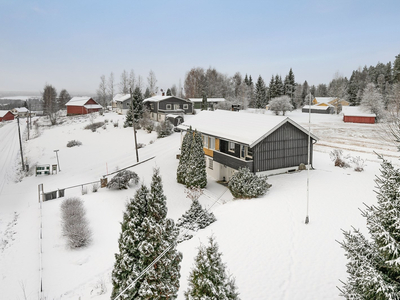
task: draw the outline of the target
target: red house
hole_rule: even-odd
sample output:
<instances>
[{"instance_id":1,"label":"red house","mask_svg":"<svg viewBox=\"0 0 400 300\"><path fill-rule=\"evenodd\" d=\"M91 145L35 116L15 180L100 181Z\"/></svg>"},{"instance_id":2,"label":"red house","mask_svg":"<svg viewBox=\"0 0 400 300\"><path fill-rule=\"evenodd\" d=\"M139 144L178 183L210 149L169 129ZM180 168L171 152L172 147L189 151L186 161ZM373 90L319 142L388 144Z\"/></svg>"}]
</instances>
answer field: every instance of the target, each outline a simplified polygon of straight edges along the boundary
<instances>
[{"instance_id":1,"label":"red house","mask_svg":"<svg viewBox=\"0 0 400 300\"><path fill-rule=\"evenodd\" d=\"M103 107L90 97L73 97L67 104L66 102L67 111L67 115L79 115L88 114L94 112L100 111Z\"/></svg>"},{"instance_id":2,"label":"red house","mask_svg":"<svg viewBox=\"0 0 400 300\"><path fill-rule=\"evenodd\" d=\"M3 121L15 120L14 119L14 114L9 111L5 110L0 110L0 122Z\"/></svg>"}]
</instances>

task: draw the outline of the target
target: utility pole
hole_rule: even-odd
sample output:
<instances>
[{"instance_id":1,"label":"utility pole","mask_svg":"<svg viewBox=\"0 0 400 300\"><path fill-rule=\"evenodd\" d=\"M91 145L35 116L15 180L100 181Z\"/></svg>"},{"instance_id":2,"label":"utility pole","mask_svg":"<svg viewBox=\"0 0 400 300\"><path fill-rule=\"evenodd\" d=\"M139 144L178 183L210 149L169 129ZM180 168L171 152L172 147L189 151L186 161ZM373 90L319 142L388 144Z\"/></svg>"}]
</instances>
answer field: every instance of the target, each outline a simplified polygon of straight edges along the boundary
<instances>
[{"instance_id":1,"label":"utility pole","mask_svg":"<svg viewBox=\"0 0 400 300\"><path fill-rule=\"evenodd\" d=\"M61 171L58 157L58 151L60 150L54 150L55 154L56 152L57 161L59 172Z\"/></svg>"},{"instance_id":2,"label":"utility pole","mask_svg":"<svg viewBox=\"0 0 400 300\"><path fill-rule=\"evenodd\" d=\"M310 132L310 128L311 110L311 92L310 90L309 99L309 116L308 139L308 156L307 175L307 211L306 215L305 224L308 224L309 222L309 178L310 160L310 147L311 141Z\"/></svg>"},{"instance_id":3,"label":"utility pole","mask_svg":"<svg viewBox=\"0 0 400 300\"><path fill-rule=\"evenodd\" d=\"M23 156L22 144L21 137L20 129L19 116L17 116L18 130L19 139L20 147L21 158L22 166L22 170L25 171L25 166Z\"/></svg>"},{"instance_id":4,"label":"utility pole","mask_svg":"<svg viewBox=\"0 0 400 300\"><path fill-rule=\"evenodd\" d=\"M137 162L139 162L138 150L137 145L136 126L136 124L134 116L132 116L133 118L133 126L134 136L135 146ZM131 104L132 112L133 114L133 99L132 88L130 88Z\"/></svg>"}]
</instances>

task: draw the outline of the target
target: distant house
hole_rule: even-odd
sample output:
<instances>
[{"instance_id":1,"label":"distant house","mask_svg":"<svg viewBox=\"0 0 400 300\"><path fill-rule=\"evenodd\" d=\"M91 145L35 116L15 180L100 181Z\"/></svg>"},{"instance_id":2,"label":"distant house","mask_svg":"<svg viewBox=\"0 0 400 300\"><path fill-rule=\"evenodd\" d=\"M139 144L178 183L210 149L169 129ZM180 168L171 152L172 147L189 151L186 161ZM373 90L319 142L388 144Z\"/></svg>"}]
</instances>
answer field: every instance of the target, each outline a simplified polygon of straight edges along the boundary
<instances>
[{"instance_id":1,"label":"distant house","mask_svg":"<svg viewBox=\"0 0 400 300\"><path fill-rule=\"evenodd\" d=\"M0 122L5 121L14 120L15 116L14 115L11 111L7 110L0 110Z\"/></svg>"},{"instance_id":2,"label":"distant house","mask_svg":"<svg viewBox=\"0 0 400 300\"><path fill-rule=\"evenodd\" d=\"M310 107L309 105L305 105L304 107L303 105L302 111L303 113L307 113L312 112L310 113L325 114L334 114L335 112L335 107L334 107L331 105L311 105L311 110L310 112Z\"/></svg>"},{"instance_id":3,"label":"distant house","mask_svg":"<svg viewBox=\"0 0 400 300\"><path fill-rule=\"evenodd\" d=\"M376 114L368 113L364 111L359 107L355 106L357 107L347 107L342 111L343 117L343 121L347 123L360 123L375 124L376 118Z\"/></svg>"},{"instance_id":4,"label":"distant house","mask_svg":"<svg viewBox=\"0 0 400 300\"><path fill-rule=\"evenodd\" d=\"M120 112L124 109L129 109L131 101L131 97L130 94L118 94L114 96L112 103L112 108Z\"/></svg>"},{"instance_id":5,"label":"distant house","mask_svg":"<svg viewBox=\"0 0 400 300\"><path fill-rule=\"evenodd\" d=\"M99 111L102 110L103 107L90 97L73 97L70 101L65 104L67 108L67 115L81 115Z\"/></svg>"},{"instance_id":6,"label":"distant house","mask_svg":"<svg viewBox=\"0 0 400 300\"><path fill-rule=\"evenodd\" d=\"M268 174L279 173L296 170L301 163L308 164L308 131L288 117L219 110L215 111L203 111L177 127L185 131L190 127L202 133L208 174L218 180L229 180L236 170L242 167L247 167L252 172L258 174ZM310 163L312 166L313 156L313 144L319 139L314 135L310 134Z\"/></svg>"},{"instance_id":7,"label":"distant house","mask_svg":"<svg viewBox=\"0 0 400 300\"><path fill-rule=\"evenodd\" d=\"M166 115L173 114L193 114L193 103L189 100L188 100L174 96L154 96L149 98L148 98L143 101L144 106L150 111L150 115L151 119L158 121L166 121Z\"/></svg>"},{"instance_id":8,"label":"distant house","mask_svg":"<svg viewBox=\"0 0 400 300\"><path fill-rule=\"evenodd\" d=\"M224 102L226 101L225 98L207 98L207 103L208 107L210 107L222 102ZM190 101L193 102L195 110L196 109L201 109L202 107L202 103L203 99L201 98L189 98Z\"/></svg>"},{"instance_id":9,"label":"distant house","mask_svg":"<svg viewBox=\"0 0 400 300\"><path fill-rule=\"evenodd\" d=\"M15 108L11 110L12 113L17 116L22 117L27 117L29 114L29 110L25 107L21 107L19 108Z\"/></svg>"},{"instance_id":10,"label":"distant house","mask_svg":"<svg viewBox=\"0 0 400 300\"><path fill-rule=\"evenodd\" d=\"M343 106L349 106L350 104L348 101L341 99L337 97L315 97L312 102L314 105L319 106L333 106L335 110L336 114L341 112Z\"/></svg>"}]
</instances>

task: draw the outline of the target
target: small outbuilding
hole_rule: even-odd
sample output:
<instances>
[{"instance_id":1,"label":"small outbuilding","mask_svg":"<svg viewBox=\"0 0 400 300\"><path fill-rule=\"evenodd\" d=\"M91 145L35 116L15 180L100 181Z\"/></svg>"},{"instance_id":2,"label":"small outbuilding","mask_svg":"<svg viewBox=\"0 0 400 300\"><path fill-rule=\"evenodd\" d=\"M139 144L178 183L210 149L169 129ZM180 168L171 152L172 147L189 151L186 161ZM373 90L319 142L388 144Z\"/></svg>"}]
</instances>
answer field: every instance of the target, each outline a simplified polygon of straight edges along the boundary
<instances>
[{"instance_id":1,"label":"small outbuilding","mask_svg":"<svg viewBox=\"0 0 400 300\"><path fill-rule=\"evenodd\" d=\"M343 110L342 115L343 113L343 121L347 123L358 123L375 124L376 120L376 114L364 112L361 108L356 106L357 107L347 107Z\"/></svg>"},{"instance_id":2,"label":"small outbuilding","mask_svg":"<svg viewBox=\"0 0 400 300\"><path fill-rule=\"evenodd\" d=\"M311 107L309 105L305 105L304 107L303 105L302 111L303 113L307 113L312 112L310 113L325 114L334 114L335 112L335 107L331 105L311 105ZM311 112L310 109L311 108Z\"/></svg>"},{"instance_id":3,"label":"small outbuilding","mask_svg":"<svg viewBox=\"0 0 400 300\"><path fill-rule=\"evenodd\" d=\"M207 98L207 106L209 107L213 107L219 103L227 101L224 99L226 98ZM202 107L203 98L189 98L190 101L193 102L195 110L196 109L201 109Z\"/></svg>"},{"instance_id":4,"label":"small outbuilding","mask_svg":"<svg viewBox=\"0 0 400 300\"><path fill-rule=\"evenodd\" d=\"M80 115L87 114L100 111L103 107L90 97L73 97L67 104L66 102L67 111L67 115Z\"/></svg>"},{"instance_id":5,"label":"small outbuilding","mask_svg":"<svg viewBox=\"0 0 400 300\"><path fill-rule=\"evenodd\" d=\"M184 122L184 118L183 115L175 115L169 114L167 115L166 116L167 120L171 122L170 123L174 126L177 126Z\"/></svg>"},{"instance_id":6,"label":"small outbuilding","mask_svg":"<svg viewBox=\"0 0 400 300\"><path fill-rule=\"evenodd\" d=\"M26 107L21 107L19 108L15 108L10 111L15 115L23 118L24 117L28 117L30 112L29 111Z\"/></svg>"},{"instance_id":7,"label":"small outbuilding","mask_svg":"<svg viewBox=\"0 0 400 300\"><path fill-rule=\"evenodd\" d=\"M15 117L13 113L10 112L12 111L6 110L0 110L0 122L5 121L14 120Z\"/></svg>"}]
</instances>

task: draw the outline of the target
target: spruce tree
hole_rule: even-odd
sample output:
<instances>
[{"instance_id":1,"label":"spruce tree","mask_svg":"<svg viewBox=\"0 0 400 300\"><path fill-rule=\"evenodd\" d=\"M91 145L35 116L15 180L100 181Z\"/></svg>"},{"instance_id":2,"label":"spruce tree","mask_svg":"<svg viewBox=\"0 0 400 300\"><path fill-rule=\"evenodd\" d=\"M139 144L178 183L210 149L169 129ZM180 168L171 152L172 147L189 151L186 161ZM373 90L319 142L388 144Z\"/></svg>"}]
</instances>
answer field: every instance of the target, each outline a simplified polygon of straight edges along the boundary
<instances>
[{"instance_id":1,"label":"spruce tree","mask_svg":"<svg viewBox=\"0 0 400 300\"><path fill-rule=\"evenodd\" d=\"M129 109L126 115L124 125L122 125L126 128L127 127L132 127L134 122L134 118L133 114L132 103L129 104Z\"/></svg>"},{"instance_id":2,"label":"spruce tree","mask_svg":"<svg viewBox=\"0 0 400 300\"><path fill-rule=\"evenodd\" d=\"M395 61L394 61L392 70L393 74L392 77L393 83L400 83L400 54L395 57Z\"/></svg>"},{"instance_id":3,"label":"spruce tree","mask_svg":"<svg viewBox=\"0 0 400 300\"><path fill-rule=\"evenodd\" d=\"M118 243L119 243L119 253L115 254L115 260L114 268L112 272L112 280L113 288L111 298L113 299L121 292L133 282L140 273L146 267L141 261L141 253L138 248L139 245L144 238L145 234L142 224L146 216L146 212L149 194L149 192L146 186L142 185L137 191L134 197L128 202L123 216L123 220L121 224L121 232ZM143 277L137 281L133 288L128 291L121 299L133 299L138 296L138 289L143 281Z\"/></svg>"},{"instance_id":4,"label":"spruce tree","mask_svg":"<svg viewBox=\"0 0 400 300\"><path fill-rule=\"evenodd\" d=\"M184 177L186 188L195 187L205 188L207 184L207 180L206 165L205 156L203 148L203 142L201 134L195 130L193 140L193 142L191 146L190 153L186 169L185 179Z\"/></svg>"},{"instance_id":5,"label":"spruce tree","mask_svg":"<svg viewBox=\"0 0 400 300\"><path fill-rule=\"evenodd\" d=\"M143 115L144 108L143 107L143 96L141 92L139 87L136 87L132 95L132 113L133 119L136 125L139 121L139 119L141 119Z\"/></svg>"},{"instance_id":6,"label":"spruce tree","mask_svg":"<svg viewBox=\"0 0 400 300\"><path fill-rule=\"evenodd\" d=\"M172 96L172 93L170 88L168 88L166 94L166 96Z\"/></svg>"},{"instance_id":7,"label":"spruce tree","mask_svg":"<svg viewBox=\"0 0 400 300\"><path fill-rule=\"evenodd\" d=\"M190 209L184 213L177 221L177 226L185 228L190 230L197 231L206 227L217 220L214 215L215 214L207 212L201 205L197 199L193 199Z\"/></svg>"},{"instance_id":8,"label":"spruce tree","mask_svg":"<svg viewBox=\"0 0 400 300\"><path fill-rule=\"evenodd\" d=\"M347 264L348 279L341 290L341 295L348 299L400 299L400 184L400 171L394 168L392 164L381 157L382 161L380 170L381 174L375 181L377 185L377 206L367 206L366 210L362 211L362 215L366 218L367 226L371 239L366 239L360 231L354 229L353 232L344 232L345 240L340 243L342 247L346 252L346 256L349 261Z\"/></svg>"},{"instance_id":9,"label":"spruce tree","mask_svg":"<svg viewBox=\"0 0 400 300\"><path fill-rule=\"evenodd\" d=\"M234 279L230 276L227 276L226 267L221 258L222 254L219 251L218 245L215 241L213 237L209 237L209 245L206 247L202 245L199 247L199 251L195 259L195 264L189 276L189 288L184 294L186 300L203 300L207 299L224 300L236 300L240 299L237 290Z\"/></svg>"},{"instance_id":10,"label":"spruce tree","mask_svg":"<svg viewBox=\"0 0 400 300\"><path fill-rule=\"evenodd\" d=\"M179 273L182 256L176 249L178 231L175 226L173 220L166 218L167 213L166 202L159 170L155 169L153 175L150 191L143 184L132 200L128 203L127 211L124 215L122 226L122 231L119 242L120 253L116 255L116 261L112 275L113 288L112 299L126 287L165 250L169 249L160 260L149 269L136 283L133 287L125 292L121 299L176 299L178 290L180 274Z\"/></svg>"},{"instance_id":11,"label":"spruce tree","mask_svg":"<svg viewBox=\"0 0 400 300\"><path fill-rule=\"evenodd\" d=\"M276 91L277 97L284 95L284 87L282 79L280 75L276 75L275 77L275 81Z\"/></svg>"},{"instance_id":12,"label":"spruce tree","mask_svg":"<svg viewBox=\"0 0 400 300\"><path fill-rule=\"evenodd\" d=\"M188 165L189 158L192 145L193 141L193 132L191 128L191 126L187 131L183 139L181 147L181 153L177 170L177 182L183 184L185 184L186 169Z\"/></svg>"},{"instance_id":13,"label":"spruce tree","mask_svg":"<svg viewBox=\"0 0 400 300\"><path fill-rule=\"evenodd\" d=\"M266 88L264 81L260 75L255 86L255 108L265 108L266 105L268 101L267 97Z\"/></svg>"}]
</instances>

